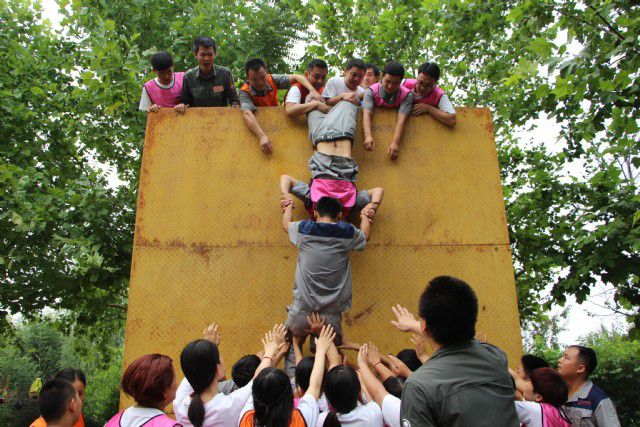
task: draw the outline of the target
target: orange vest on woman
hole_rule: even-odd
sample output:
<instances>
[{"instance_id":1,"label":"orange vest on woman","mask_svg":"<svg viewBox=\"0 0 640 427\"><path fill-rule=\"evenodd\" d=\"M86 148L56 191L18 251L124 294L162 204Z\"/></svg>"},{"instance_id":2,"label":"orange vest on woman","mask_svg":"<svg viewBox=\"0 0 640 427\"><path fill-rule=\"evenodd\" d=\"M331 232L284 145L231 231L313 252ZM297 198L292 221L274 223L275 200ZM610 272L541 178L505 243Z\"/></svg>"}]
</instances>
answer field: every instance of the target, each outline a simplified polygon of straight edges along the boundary
<instances>
[{"instance_id":1,"label":"orange vest on woman","mask_svg":"<svg viewBox=\"0 0 640 427\"><path fill-rule=\"evenodd\" d=\"M255 106L278 106L278 88L275 83L271 75L269 73L267 76L267 84L273 89L270 91L266 91L265 96L251 96L252 99ZM251 91L249 83L244 83L240 88L241 91L244 91L251 95Z\"/></svg>"},{"instance_id":2,"label":"orange vest on woman","mask_svg":"<svg viewBox=\"0 0 640 427\"><path fill-rule=\"evenodd\" d=\"M294 409L290 420L289 427L307 427L306 422L300 411L296 409ZM245 413L242 418L239 424L239 427L254 427L254 422L255 412L256 411L252 410Z\"/></svg>"}]
</instances>

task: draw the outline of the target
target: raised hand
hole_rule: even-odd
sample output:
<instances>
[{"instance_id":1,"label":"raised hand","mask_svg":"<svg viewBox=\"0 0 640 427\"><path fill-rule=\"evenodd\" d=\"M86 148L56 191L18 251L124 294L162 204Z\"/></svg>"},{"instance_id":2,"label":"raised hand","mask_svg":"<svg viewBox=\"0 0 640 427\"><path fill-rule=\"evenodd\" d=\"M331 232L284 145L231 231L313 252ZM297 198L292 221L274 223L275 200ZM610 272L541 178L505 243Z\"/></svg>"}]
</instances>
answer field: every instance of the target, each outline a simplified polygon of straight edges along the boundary
<instances>
[{"instance_id":1,"label":"raised hand","mask_svg":"<svg viewBox=\"0 0 640 427\"><path fill-rule=\"evenodd\" d=\"M274 330L269 330L265 335L262 340L264 355L264 357L267 357L274 361L277 354L278 354L279 344L279 339L274 332Z\"/></svg>"},{"instance_id":2,"label":"raised hand","mask_svg":"<svg viewBox=\"0 0 640 427\"><path fill-rule=\"evenodd\" d=\"M335 338L336 334L331 325L323 325L318 337L316 340L316 354L325 354L327 353Z\"/></svg>"},{"instance_id":3,"label":"raised hand","mask_svg":"<svg viewBox=\"0 0 640 427\"><path fill-rule=\"evenodd\" d=\"M208 327L204 329L203 334L203 338L214 343L217 347L220 344L221 340L221 335L219 331L219 326L215 323L211 323Z\"/></svg>"},{"instance_id":4,"label":"raised hand","mask_svg":"<svg viewBox=\"0 0 640 427\"><path fill-rule=\"evenodd\" d=\"M325 318L320 316L318 313L312 313L311 315L307 315L307 323L309 326L309 331L311 335L318 336L320 333L325 322Z\"/></svg>"},{"instance_id":5,"label":"raised hand","mask_svg":"<svg viewBox=\"0 0 640 427\"><path fill-rule=\"evenodd\" d=\"M363 367L367 366L368 362L368 344L366 343L360 347L358 354L358 365L359 367Z\"/></svg>"},{"instance_id":6,"label":"raised hand","mask_svg":"<svg viewBox=\"0 0 640 427\"><path fill-rule=\"evenodd\" d=\"M420 327L420 323L409 310L404 307L397 305L392 307L392 310L396 317L396 320L391 321L392 325L401 331L406 332L410 332L421 333Z\"/></svg>"},{"instance_id":7,"label":"raised hand","mask_svg":"<svg viewBox=\"0 0 640 427\"><path fill-rule=\"evenodd\" d=\"M367 359L370 366L374 367L379 363L381 363L381 360L378 348L377 347L374 343L370 342L368 344L368 359Z\"/></svg>"},{"instance_id":8,"label":"raised hand","mask_svg":"<svg viewBox=\"0 0 640 427\"><path fill-rule=\"evenodd\" d=\"M388 356L391 361L390 369L394 375L398 376L402 376L406 378L413 372L406 364L396 357L392 355Z\"/></svg>"},{"instance_id":9,"label":"raised hand","mask_svg":"<svg viewBox=\"0 0 640 427\"><path fill-rule=\"evenodd\" d=\"M418 357L421 362L424 363L429 359L429 355L427 354L426 347L427 342L425 336L414 333L410 339L410 340L414 345L415 350Z\"/></svg>"}]
</instances>

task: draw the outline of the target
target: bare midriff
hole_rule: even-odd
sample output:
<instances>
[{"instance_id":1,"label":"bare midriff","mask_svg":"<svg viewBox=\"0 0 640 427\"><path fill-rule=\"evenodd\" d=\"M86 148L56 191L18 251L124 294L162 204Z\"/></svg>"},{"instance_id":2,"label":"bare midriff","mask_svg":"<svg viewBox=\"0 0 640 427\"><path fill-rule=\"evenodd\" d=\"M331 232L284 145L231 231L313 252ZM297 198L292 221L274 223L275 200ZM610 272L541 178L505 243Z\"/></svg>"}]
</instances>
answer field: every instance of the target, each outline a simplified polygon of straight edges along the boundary
<instances>
[{"instance_id":1,"label":"bare midriff","mask_svg":"<svg viewBox=\"0 0 640 427\"><path fill-rule=\"evenodd\" d=\"M321 153L326 155L339 156L343 157L352 158L352 141L348 139L338 139L338 140L318 142L316 146L316 150Z\"/></svg>"}]
</instances>

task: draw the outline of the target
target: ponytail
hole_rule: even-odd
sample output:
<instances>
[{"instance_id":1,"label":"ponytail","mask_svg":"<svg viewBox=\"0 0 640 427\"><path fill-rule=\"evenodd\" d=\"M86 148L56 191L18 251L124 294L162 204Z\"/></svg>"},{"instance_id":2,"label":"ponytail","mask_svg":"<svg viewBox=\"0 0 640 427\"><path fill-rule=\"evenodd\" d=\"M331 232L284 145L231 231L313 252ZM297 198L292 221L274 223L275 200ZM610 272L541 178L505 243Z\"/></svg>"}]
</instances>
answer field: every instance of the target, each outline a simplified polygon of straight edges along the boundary
<instances>
[{"instance_id":1,"label":"ponytail","mask_svg":"<svg viewBox=\"0 0 640 427\"><path fill-rule=\"evenodd\" d=\"M201 398L199 393L194 393L188 411L188 418L191 423L194 427L202 427L204 421L205 411L204 404Z\"/></svg>"},{"instance_id":2,"label":"ponytail","mask_svg":"<svg viewBox=\"0 0 640 427\"><path fill-rule=\"evenodd\" d=\"M204 404L200 394L209 388L214 381L217 381L216 375L218 366L220 359L217 346L213 343L207 340L200 339L187 344L180 355L181 368L187 380L193 389L194 393L188 411L188 419L194 427L200 427L204 424L205 412Z\"/></svg>"},{"instance_id":3,"label":"ponytail","mask_svg":"<svg viewBox=\"0 0 640 427\"><path fill-rule=\"evenodd\" d=\"M256 377L253 382L252 389L252 393L254 404L254 425L265 427L277 427L288 426L292 417L293 405L293 395L290 381L287 375L281 370L273 368L265 368Z\"/></svg>"},{"instance_id":4,"label":"ponytail","mask_svg":"<svg viewBox=\"0 0 640 427\"><path fill-rule=\"evenodd\" d=\"M337 413L334 409L331 409L328 413L323 424L323 427L341 427L341 424L338 418Z\"/></svg>"}]
</instances>

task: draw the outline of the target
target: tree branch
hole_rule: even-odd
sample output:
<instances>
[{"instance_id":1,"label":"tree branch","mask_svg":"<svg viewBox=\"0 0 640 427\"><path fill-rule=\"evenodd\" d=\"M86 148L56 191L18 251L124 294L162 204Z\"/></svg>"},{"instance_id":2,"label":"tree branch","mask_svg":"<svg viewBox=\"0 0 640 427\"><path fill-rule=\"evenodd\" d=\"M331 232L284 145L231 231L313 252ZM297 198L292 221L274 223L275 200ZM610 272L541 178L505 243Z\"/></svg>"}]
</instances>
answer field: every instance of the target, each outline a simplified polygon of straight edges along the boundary
<instances>
[{"instance_id":1,"label":"tree branch","mask_svg":"<svg viewBox=\"0 0 640 427\"><path fill-rule=\"evenodd\" d=\"M116 304L106 304L107 307L110 307L119 309L125 311L127 311L127 306Z\"/></svg>"},{"instance_id":2,"label":"tree branch","mask_svg":"<svg viewBox=\"0 0 640 427\"><path fill-rule=\"evenodd\" d=\"M617 36L620 40L624 41L625 37L610 23L606 20L606 19L597 9L597 8L592 5L589 4L588 7L593 10L596 15L601 19L607 28Z\"/></svg>"}]
</instances>

